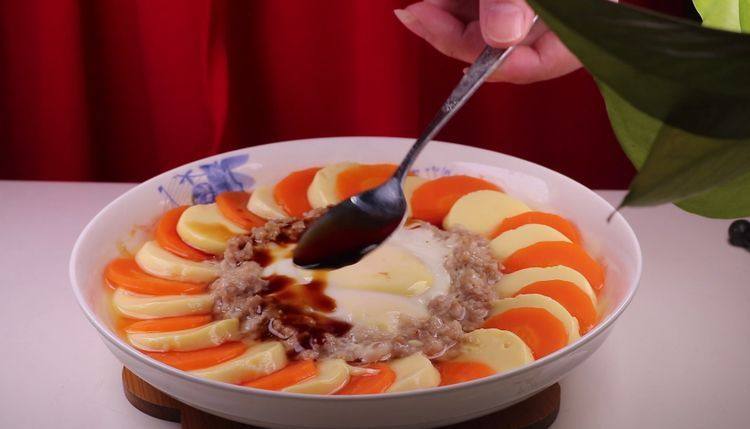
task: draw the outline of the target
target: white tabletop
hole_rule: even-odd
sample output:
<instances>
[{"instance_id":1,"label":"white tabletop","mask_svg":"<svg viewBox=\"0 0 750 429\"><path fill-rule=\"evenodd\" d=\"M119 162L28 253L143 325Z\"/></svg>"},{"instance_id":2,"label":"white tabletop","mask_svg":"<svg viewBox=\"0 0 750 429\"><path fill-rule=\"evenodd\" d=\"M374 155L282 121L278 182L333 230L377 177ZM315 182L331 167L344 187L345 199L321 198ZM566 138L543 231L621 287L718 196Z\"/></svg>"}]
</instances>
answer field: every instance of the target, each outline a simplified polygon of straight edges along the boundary
<instances>
[{"instance_id":1,"label":"white tabletop","mask_svg":"<svg viewBox=\"0 0 750 429\"><path fill-rule=\"evenodd\" d=\"M633 209L624 211L640 240L645 260L641 289L602 348L562 381L562 407L554 428L666 428L745 427L750 413L750 252L726 244L728 221L710 220L687 214L672 206L647 209ZM0 428L177 428L177 424L160 421L137 412L124 398L120 381L120 365L105 347L76 304L68 282L68 257L76 236L99 209L131 186L126 184L103 184L0 181L0 225L6 229L0 236L0 269L4 298L0 302ZM609 202L620 201L623 191L601 191Z\"/></svg>"}]
</instances>

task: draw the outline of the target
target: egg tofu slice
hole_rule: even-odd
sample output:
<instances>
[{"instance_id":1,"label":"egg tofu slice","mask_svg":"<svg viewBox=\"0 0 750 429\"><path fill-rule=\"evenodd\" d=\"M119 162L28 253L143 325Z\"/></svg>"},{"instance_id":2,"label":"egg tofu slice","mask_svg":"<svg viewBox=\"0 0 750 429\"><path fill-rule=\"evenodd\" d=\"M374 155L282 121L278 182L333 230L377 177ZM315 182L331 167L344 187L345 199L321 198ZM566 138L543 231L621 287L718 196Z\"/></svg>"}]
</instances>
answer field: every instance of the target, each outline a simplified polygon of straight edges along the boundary
<instances>
[{"instance_id":1,"label":"egg tofu slice","mask_svg":"<svg viewBox=\"0 0 750 429\"><path fill-rule=\"evenodd\" d=\"M407 357L397 359L389 363L390 368L395 372L396 378L393 384L388 388L387 392L400 392L435 387L440 384L440 376L439 372L425 355L421 353L416 353Z\"/></svg>"},{"instance_id":2,"label":"egg tofu slice","mask_svg":"<svg viewBox=\"0 0 750 429\"><path fill-rule=\"evenodd\" d=\"M416 300L408 299L402 296L355 289L351 290L340 288L327 288L326 293L336 301L337 307L331 316L351 324L383 332L398 333L402 317L407 316L417 319L424 319L430 317L425 305Z\"/></svg>"},{"instance_id":3,"label":"egg tofu slice","mask_svg":"<svg viewBox=\"0 0 750 429\"><path fill-rule=\"evenodd\" d=\"M177 224L177 233L184 242L191 246L204 252L216 255L223 255L228 240L236 235L245 234L249 232L228 220L222 215L218 206L214 204L196 205L190 207L183 212Z\"/></svg>"},{"instance_id":4,"label":"egg tofu slice","mask_svg":"<svg viewBox=\"0 0 750 429\"><path fill-rule=\"evenodd\" d=\"M361 289L407 296L412 296L421 294L431 287L434 281L434 276L425 264L410 251L399 246L385 244L379 247L357 263L328 272L328 282L332 285L352 289Z\"/></svg>"},{"instance_id":5,"label":"egg tofu slice","mask_svg":"<svg viewBox=\"0 0 750 429\"><path fill-rule=\"evenodd\" d=\"M180 295L151 296L132 294L119 287L113 295L112 302L116 310L127 317L139 319L151 319L204 314L209 314L212 310L214 299L210 294Z\"/></svg>"},{"instance_id":6,"label":"egg tofu slice","mask_svg":"<svg viewBox=\"0 0 750 429\"><path fill-rule=\"evenodd\" d=\"M193 375L203 378L235 384L255 379L275 372L283 368L287 365L288 361L284 347L280 342L274 341L255 344L250 347L241 355L235 358L217 365L204 369L189 371Z\"/></svg>"},{"instance_id":7,"label":"egg tofu slice","mask_svg":"<svg viewBox=\"0 0 750 429\"><path fill-rule=\"evenodd\" d=\"M164 249L155 241L149 241L144 244L136 254L135 261L142 270L152 275L166 279L180 281L199 283L208 283L218 278L219 274L218 264L213 261L194 261L180 257Z\"/></svg>"},{"instance_id":8,"label":"egg tofu slice","mask_svg":"<svg viewBox=\"0 0 750 429\"><path fill-rule=\"evenodd\" d=\"M302 382L285 388L281 391L293 393L320 394L322 395L334 393L342 388L349 381L350 373L349 375L350 368L344 360L338 359L323 360L317 363L318 375Z\"/></svg>"},{"instance_id":9,"label":"egg tofu slice","mask_svg":"<svg viewBox=\"0 0 750 429\"><path fill-rule=\"evenodd\" d=\"M494 256L501 261L521 249L532 245L539 242L558 241L571 242L567 237L557 230L549 226L540 224L527 224L514 229L504 232L495 238L490 242L491 251Z\"/></svg>"},{"instance_id":10,"label":"egg tofu slice","mask_svg":"<svg viewBox=\"0 0 750 429\"><path fill-rule=\"evenodd\" d=\"M308 189L307 194L308 200L312 208L322 208L330 205L337 204L340 200L337 187L337 178L340 173L349 168L357 164L345 161L341 163L333 164L320 169L315 175Z\"/></svg>"},{"instance_id":11,"label":"egg tofu slice","mask_svg":"<svg viewBox=\"0 0 750 429\"><path fill-rule=\"evenodd\" d=\"M182 352L208 348L220 345L227 341L236 340L239 336L239 319L225 319L216 321L194 328L184 330L168 332L136 333L128 333L128 338L132 345L141 350L156 352L178 351Z\"/></svg>"},{"instance_id":12,"label":"egg tofu slice","mask_svg":"<svg viewBox=\"0 0 750 429\"><path fill-rule=\"evenodd\" d=\"M567 266L558 265L550 267L536 267L526 268L512 273L504 274L495 287L499 297L504 298L512 297L525 287L536 282L555 280L560 280L569 282L574 284L584 292L591 300L594 306L597 307L597 298L587 279L579 272Z\"/></svg>"},{"instance_id":13,"label":"egg tofu slice","mask_svg":"<svg viewBox=\"0 0 750 429\"><path fill-rule=\"evenodd\" d=\"M569 344L580 338L578 320L574 317L560 304L556 301L546 296L537 294L529 294L527 295L521 295L511 298L505 298L495 301L490 315L490 319L494 316L512 309L523 308L539 308L547 311L560 321L563 325L567 334Z\"/></svg>"},{"instance_id":14,"label":"egg tofu slice","mask_svg":"<svg viewBox=\"0 0 750 429\"><path fill-rule=\"evenodd\" d=\"M534 360L532 352L522 339L512 332L498 329L478 329L466 334L459 350L459 355L451 360L462 362L478 362L488 366L497 373L504 372L528 364Z\"/></svg>"},{"instance_id":15,"label":"egg tofu slice","mask_svg":"<svg viewBox=\"0 0 750 429\"><path fill-rule=\"evenodd\" d=\"M254 214L265 219L283 219L289 217L282 207L277 203L273 194L273 188L266 186L262 186L254 189L248 202L247 209Z\"/></svg>"},{"instance_id":16,"label":"egg tofu slice","mask_svg":"<svg viewBox=\"0 0 750 429\"><path fill-rule=\"evenodd\" d=\"M505 218L514 216L531 210L525 203L502 192L491 190L480 190L464 195L456 201L443 221L444 229L449 230L461 227L471 232L490 238Z\"/></svg>"}]
</instances>

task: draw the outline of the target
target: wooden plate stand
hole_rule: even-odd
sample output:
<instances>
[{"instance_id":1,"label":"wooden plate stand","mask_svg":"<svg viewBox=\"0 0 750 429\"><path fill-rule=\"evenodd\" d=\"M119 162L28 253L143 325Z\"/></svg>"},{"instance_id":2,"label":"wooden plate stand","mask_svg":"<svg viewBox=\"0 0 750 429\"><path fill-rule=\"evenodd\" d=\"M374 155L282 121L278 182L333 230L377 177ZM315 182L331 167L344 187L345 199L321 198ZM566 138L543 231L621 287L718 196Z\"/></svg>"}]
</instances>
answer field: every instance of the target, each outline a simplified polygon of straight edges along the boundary
<instances>
[{"instance_id":1,"label":"wooden plate stand","mask_svg":"<svg viewBox=\"0 0 750 429\"><path fill-rule=\"evenodd\" d=\"M122 369L122 378L125 396L132 405L139 410L153 417L164 420L181 423L182 429L253 429L251 426L227 420L201 411L182 403L151 386L126 368ZM470 421L446 427L452 429L545 429L551 426L555 420L559 411L561 391L559 384L555 384L536 395L522 402L493 414Z\"/></svg>"}]
</instances>

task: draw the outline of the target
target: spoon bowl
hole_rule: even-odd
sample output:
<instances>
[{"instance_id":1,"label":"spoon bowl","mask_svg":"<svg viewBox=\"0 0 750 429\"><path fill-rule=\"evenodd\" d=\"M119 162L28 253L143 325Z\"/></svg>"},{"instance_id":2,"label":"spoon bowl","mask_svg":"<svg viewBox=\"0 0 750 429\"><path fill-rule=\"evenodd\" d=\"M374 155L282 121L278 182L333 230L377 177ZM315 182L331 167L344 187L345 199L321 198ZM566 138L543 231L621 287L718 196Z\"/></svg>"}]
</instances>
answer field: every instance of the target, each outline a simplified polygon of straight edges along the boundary
<instances>
[{"instance_id":1,"label":"spoon bowl","mask_svg":"<svg viewBox=\"0 0 750 429\"><path fill-rule=\"evenodd\" d=\"M330 208L323 217L310 225L295 249L293 260L296 265L307 269L320 268L334 268L355 263L387 239L402 224L406 211L406 202L399 177L391 177L388 181L377 187L354 196Z\"/></svg>"}]
</instances>

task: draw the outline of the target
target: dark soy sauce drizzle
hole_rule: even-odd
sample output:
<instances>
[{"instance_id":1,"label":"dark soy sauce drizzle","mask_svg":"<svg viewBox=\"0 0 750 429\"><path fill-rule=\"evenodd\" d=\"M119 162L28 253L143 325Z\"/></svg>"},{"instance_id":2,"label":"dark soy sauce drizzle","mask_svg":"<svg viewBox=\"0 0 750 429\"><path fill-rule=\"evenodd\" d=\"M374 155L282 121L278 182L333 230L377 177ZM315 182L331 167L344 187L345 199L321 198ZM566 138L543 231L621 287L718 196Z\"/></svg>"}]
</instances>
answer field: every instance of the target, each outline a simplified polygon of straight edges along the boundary
<instances>
[{"instance_id":1,"label":"dark soy sauce drizzle","mask_svg":"<svg viewBox=\"0 0 750 429\"><path fill-rule=\"evenodd\" d=\"M297 338L302 349L288 351L289 356L293 357L306 349L311 349L324 343L327 335L339 337L349 332L352 327L349 323L329 317L322 313L332 313L336 308L336 301L324 293L327 285L324 277L317 276L310 283L300 284L293 278L281 275L272 275L266 278L268 284L259 294L264 297L267 305L271 305L278 310L277 319L284 325L294 328L297 332ZM252 260L265 268L274 262L274 258L268 248L254 249ZM277 237L276 243L293 243L284 233ZM276 340L280 339L267 328L263 337Z\"/></svg>"},{"instance_id":2,"label":"dark soy sauce drizzle","mask_svg":"<svg viewBox=\"0 0 750 429\"><path fill-rule=\"evenodd\" d=\"M303 287L303 292L307 301L312 307L328 313L333 312L336 308L336 304L335 300L324 293L326 287L326 283L323 280L315 279Z\"/></svg>"},{"instance_id":3,"label":"dark soy sauce drizzle","mask_svg":"<svg viewBox=\"0 0 750 429\"><path fill-rule=\"evenodd\" d=\"M326 334L332 335L338 337L348 333L352 326L349 323L337 320L315 312L300 311L299 307L282 304L279 307L282 313L280 318L281 322L296 329L299 343L305 349L311 349L324 343L326 338ZM297 353L303 350L293 350Z\"/></svg>"},{"instance_id":4,"label":"dark soy sauce drizzle","mask_svg":"<svg viewBox=\"0 0 750 429\"><path fill-rule=\"evenodd\" d=\"M267 278L268 284L260 294L271 300L280 313L278 318L280 322L295 329L301 346L306 349L311 349L324 343L326 335L341 336L347 333L353 325L327 316L321 312L330 313L336 309L335 300L325 294L326 282L322 279L315 279L307 284L299 284L292 278L281 275L272 275ZM270 331L265 334L266 338L278 339ZM303 350L291 350L292 355L301 352Z\"/></svg>"},{"instance_id":5,"label":"dark soy sauce drizzle","mask_svg":"<svg viewBox=\"0 0 750 429\"><path fill-rule=\"evenodd\" d=\"M313 279L310 283L304 284L299 284L292 278L281 275L273 275L266 278L268 284L264 290L260 292L260 295L271 296L278 301L288 306L300 307L302 309L310 308L316 310L329 313L336 309L336 305L335 300L325 294L326 284L324 280L318 279Z\"/></svg>"},{"instance_id":6,"label":"dark soy sauce drizzle","mask_svg":"<svg viewBox=\"0 0 750 429\"><path fill-rule=\"evenodd\" d=\"M252 260L259 264L262 268L268 266L272 262L272 258L270 253L267 249L263 248L264 249L253 249Z\"/></svg>"},{"instance_id":7,"label":"dark soy sauce drizzle","mask_svg":"<svg viewBox=\"0 0 750 429\"><path fill-rule=\"evenodd\" d=\"M268 285L259 293L262 295L269 295L283 290L295 284L294 279L286 276L280 275L273 275L265 279L268 281Z\"/></svg>"}]
</instances>

